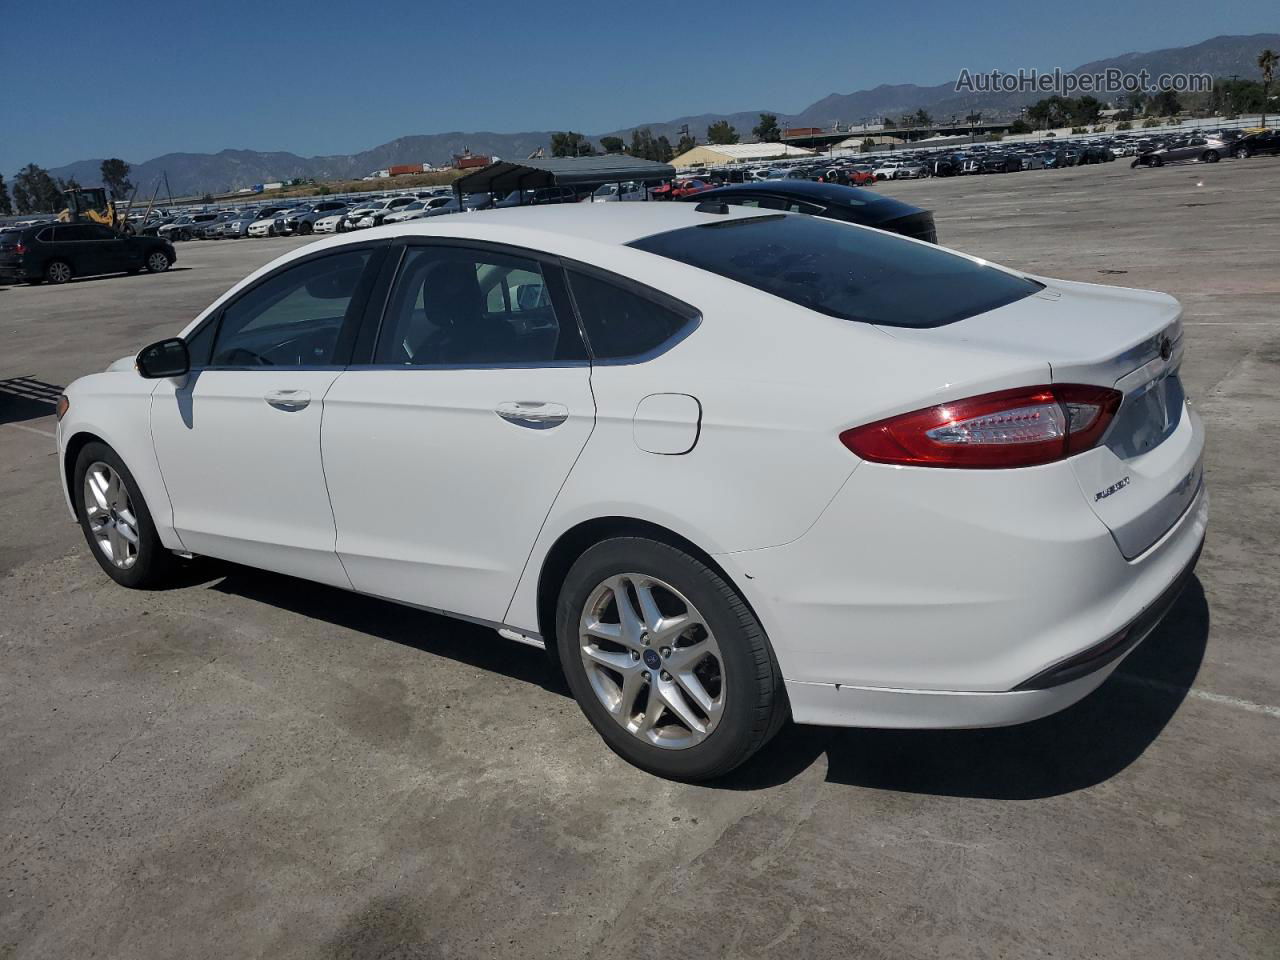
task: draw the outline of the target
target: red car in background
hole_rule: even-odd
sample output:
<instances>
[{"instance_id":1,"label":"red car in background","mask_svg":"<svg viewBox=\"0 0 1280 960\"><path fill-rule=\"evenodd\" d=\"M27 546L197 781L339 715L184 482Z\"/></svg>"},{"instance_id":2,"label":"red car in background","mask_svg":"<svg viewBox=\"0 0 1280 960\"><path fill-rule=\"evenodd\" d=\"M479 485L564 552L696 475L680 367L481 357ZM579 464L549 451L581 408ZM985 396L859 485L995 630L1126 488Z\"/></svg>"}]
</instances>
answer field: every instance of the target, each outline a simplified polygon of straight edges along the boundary
<instances>
[{"instance_id":1,"label":"red car in background","mask_svg":"<svg viewBox=\"0 0 1280 960\"><path fill-rule=\"evenodd\" d=\"M835 168L828 171L820 178L820 182L836 183L842 185L859 187L868 186L874 186L876 182L876 177L869 169L847 168Z\"/></svg>"},{"instance_id":2,"label":"red car in background","mask_svg":"<svg viewBox=\"0 0 1280 960\"><path fill-rule=\"evenodd\" d=\"M699 179L690 179L663 184L652 191L654 199L678 200L712 188L716 185Z\"/></svg>"}]
</instances>

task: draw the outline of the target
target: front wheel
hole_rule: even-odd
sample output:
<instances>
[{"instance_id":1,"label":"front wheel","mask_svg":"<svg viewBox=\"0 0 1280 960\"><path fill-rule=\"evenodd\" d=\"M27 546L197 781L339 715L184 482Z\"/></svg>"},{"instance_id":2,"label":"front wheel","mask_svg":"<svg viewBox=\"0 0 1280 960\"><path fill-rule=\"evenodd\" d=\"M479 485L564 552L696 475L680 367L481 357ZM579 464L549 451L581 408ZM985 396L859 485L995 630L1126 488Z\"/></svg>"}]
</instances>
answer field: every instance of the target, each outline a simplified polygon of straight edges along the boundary
<instances>
[{"instance_id":1,"label":"front wheel","mask_svg":"<svg viewBox=\"0 0 1280 960\"><path fill-rule=\"evenodd\" d=\"M1250 157L1250 153L1247 147L1240 147L1235 152L1235 157L1238 159L1247 159Z\"/></svg>"},{"instance_id":2,"label":"front wheel","mask_svg":"<svg viewBox=\"0 0 1280 960\"><path fill-rule=\"evenodd\" d=\"M171 266L171 261L167 253L161 250L155 250L148 255L145 264L147 271L151 273L161 273L166 271Z\"/></svg>"},{"instance_id":3,"label":"front wheel","mask_svg":"<svg viewBox=\"0 0 1280 960\"><path fill-rule=\"evenodd\" d=\"M562 587L557 608L557 649L570 687L583 712L611 749L633 765L669 779L696 781L722 776L746 760L768 741L787 718L788 709L781 675L764 630L742 598L716 571L679 549L649 539L628 537L606 540L588 549L573 565Z\"/></svg>"},{"instance_id":4,"label":"front wheel","mask_svg":"<svg viewBox=\"0 0 1280 960\"><path fill-rule=\"evenodd\" d=\"M116 582L126 587L144 589L161 586L169 577L179 561L161 543L148 509L134 478L115 451L101 442L90 442L79 452L73 472L73 487L77 516L90 549L102 569Z\"/></svg>"},{"instance_id":5,"label":"front wheel","mask_svg":"<svg viewBox=\"0 0 1280 960\"><path fill-rule=\"evenodd\" d=\"M1202 161L1206 163L1217 163L1220 158L1218 152L1212 150L1208 150L1202 156Z\"/></svg>"},{"instance_id":6,"label":"front wheel","mask_svg":"<svg viewBox=\"0 0 1280 960\"><path fill-rule=\"evenodd\" d=\"M302 235L308 235L312 234L314 229L312 224L304 221L298 226L298 233Z\"/></svg>"}]
</instances>

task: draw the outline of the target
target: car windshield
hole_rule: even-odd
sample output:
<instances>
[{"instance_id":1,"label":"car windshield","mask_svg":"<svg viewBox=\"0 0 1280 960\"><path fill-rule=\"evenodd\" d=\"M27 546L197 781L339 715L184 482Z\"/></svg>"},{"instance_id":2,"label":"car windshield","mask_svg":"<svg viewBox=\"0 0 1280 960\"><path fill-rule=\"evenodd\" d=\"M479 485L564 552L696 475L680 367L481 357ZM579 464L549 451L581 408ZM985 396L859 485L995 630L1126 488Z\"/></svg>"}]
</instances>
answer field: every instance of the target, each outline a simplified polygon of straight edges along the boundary
<instances>
[{"instance_id":1,"label":"car windshield","mask_svg":"<svg viewBox=\"0 0 1280 960\"><path fill-rule=\"evenodd\" d=\"M916 243L889 233L801 215L775 215L724 221L662 233L632 242L630 246L712 272L822 313L847 320L894 326L925 328L949 324L1028 297L1042 288L1038 283L923 243Z\"/></svg>"}]
</instances>

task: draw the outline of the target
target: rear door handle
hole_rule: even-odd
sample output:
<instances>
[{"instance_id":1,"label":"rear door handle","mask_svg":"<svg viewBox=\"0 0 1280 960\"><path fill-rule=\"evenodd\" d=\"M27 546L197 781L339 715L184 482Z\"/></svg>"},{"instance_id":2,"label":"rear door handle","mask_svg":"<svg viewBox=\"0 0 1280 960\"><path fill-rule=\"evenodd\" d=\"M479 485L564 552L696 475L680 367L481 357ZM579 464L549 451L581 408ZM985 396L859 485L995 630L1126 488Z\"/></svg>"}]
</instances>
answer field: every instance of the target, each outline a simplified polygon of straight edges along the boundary
<instances>
[{"instance_id":1,"label":"rear door handle","mask_svg":"<svg viewBox=\"0 0 1280 960\"><path fill-rule=\"evenodd\" d=\"M304 409L311 403L311 396L309 392L304 390L278 390L267 393L264 398L267 404L274 408L287 412L296 412Z\"/></svg>"},{"instance_id":2,"label":"rear door handle","mask_svg":"<svg viewBox=\"0 0 1280 960\"><path fill-rule=\"evenodd\" d=\"M548 429L559 425L567 420L569 414L567 408L563 404L532 401L521 401L500 403L494 410L497 415L508 422L533 429Z\"/></svg>"}]
</instances>

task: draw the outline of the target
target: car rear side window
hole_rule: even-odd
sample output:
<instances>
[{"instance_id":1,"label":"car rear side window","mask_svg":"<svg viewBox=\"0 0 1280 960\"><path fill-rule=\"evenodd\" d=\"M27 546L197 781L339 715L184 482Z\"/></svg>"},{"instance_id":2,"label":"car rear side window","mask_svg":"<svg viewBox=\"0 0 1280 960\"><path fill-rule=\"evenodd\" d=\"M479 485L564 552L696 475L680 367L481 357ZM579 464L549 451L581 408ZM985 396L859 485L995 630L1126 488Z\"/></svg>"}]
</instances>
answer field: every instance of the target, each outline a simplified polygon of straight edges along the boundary
<instances>
[{"instance_id":1,"label":"car rear side window","mask_svg":"<svg viewBox=\"0 0 1280 960\"><path fill-rule=\"evenodd\" d=\"M553 364L585 361L581 336L571 320L564 325L554 306L542 265L536 260L483 249L429 245L408 249L391 293L375 353L374 363L401 366L469 366Z\"/></svg>"},{"instance_id":2,"label":"car rear side window","mask_svg":"<svg viewBox=\"0 0 1280 960\"><path fill-rule=\"evenodd\" d=\"M599 360L634 359L653 352L674 339L692 325L694 319L692 310L678 310L675 304L664 306L653 297L646 297L621 285L583 272L570 270L568 274L572 293L580 315L593 358Z\"/></svg>"},{"instance_id":3,"label":"car rear side window","mask_svg":"<svg viewBox=\"0 0 1280 960\"><path fill-rule=\"evenodd\" d=\"M879 231L812 217L779 215L730 220L672 231L636 240L630 246L703 269L824 314L847 320L892 326L923 328L946 325L1025 298L1042 289L1038 283L933 247Z\"/></svg>"}]
</instances>

